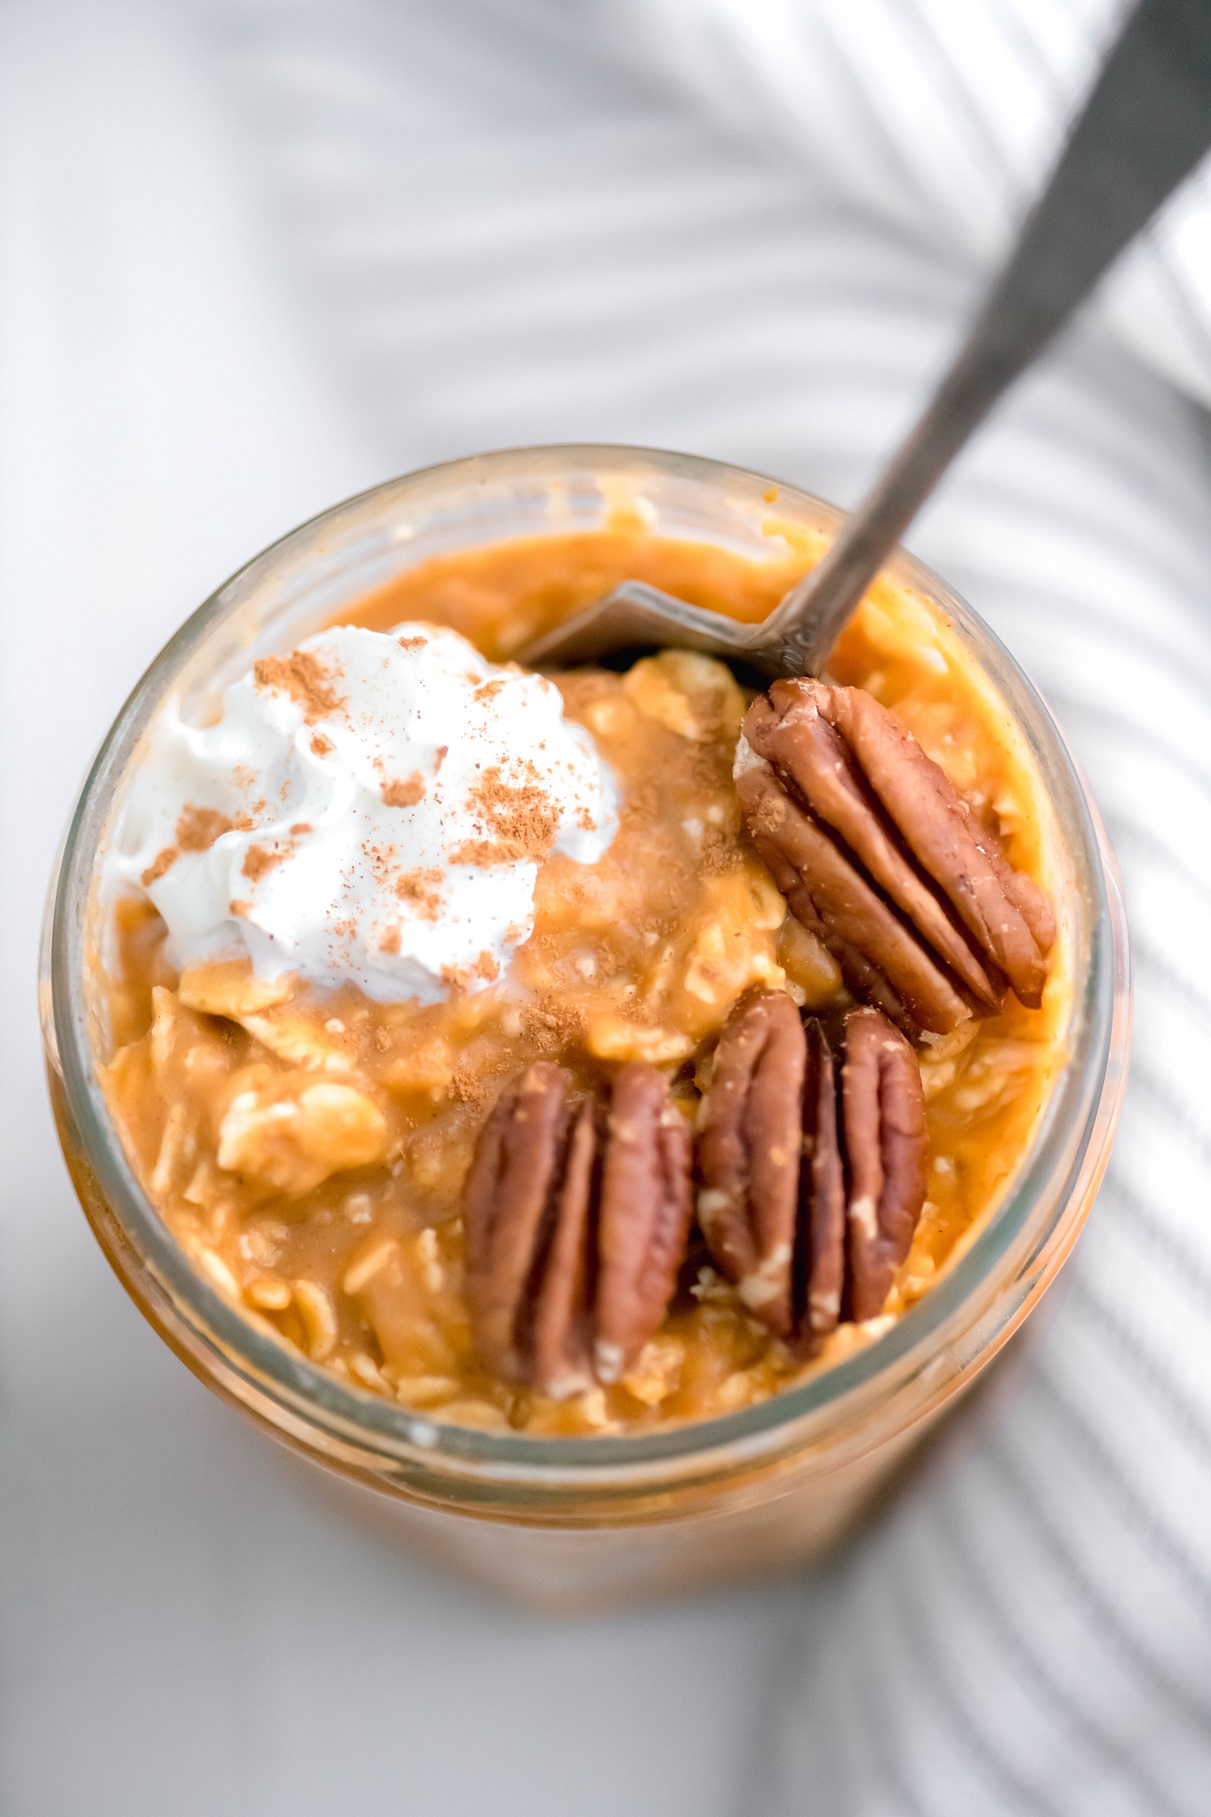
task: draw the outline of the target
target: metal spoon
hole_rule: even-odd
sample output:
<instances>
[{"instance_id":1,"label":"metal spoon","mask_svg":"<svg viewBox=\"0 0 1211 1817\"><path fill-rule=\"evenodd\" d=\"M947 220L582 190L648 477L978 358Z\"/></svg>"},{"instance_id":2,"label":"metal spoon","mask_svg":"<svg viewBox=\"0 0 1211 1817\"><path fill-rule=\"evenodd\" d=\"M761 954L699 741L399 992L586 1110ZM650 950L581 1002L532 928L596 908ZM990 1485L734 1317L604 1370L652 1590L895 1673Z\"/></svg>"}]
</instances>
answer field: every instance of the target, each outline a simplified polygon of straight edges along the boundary
<instances>
[{"instance_id":1,"label":"metal spoon","mask_svg":"<svg viewBox=\"0 0 1211 1817\"><path fill-rule=\"evenodd\" d=\"M740 660L770 675L819 674L842 628L893 547L948 465L1000 396L1060 328L1118 254L1144 226L1211 143L1211 4L1206 0L1142 0L1113 47L1045 190L934 398L874 488L819 562L760 625L743 625L638 581L629 581L518 653L526 662L559 666L593 659L633 646L680 646Z\"/></svg>"}]
</instances>

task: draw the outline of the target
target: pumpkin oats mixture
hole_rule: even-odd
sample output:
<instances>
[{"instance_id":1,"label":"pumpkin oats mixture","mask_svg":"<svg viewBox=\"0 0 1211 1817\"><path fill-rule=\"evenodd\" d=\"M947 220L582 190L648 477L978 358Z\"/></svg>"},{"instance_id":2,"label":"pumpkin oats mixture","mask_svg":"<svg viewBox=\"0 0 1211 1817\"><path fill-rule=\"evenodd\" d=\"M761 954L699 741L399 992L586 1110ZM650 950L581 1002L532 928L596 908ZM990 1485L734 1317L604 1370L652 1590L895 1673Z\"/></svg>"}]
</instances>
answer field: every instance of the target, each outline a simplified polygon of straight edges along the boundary
<instances>
[{"instance_id":1,"label":"pumpkin oats mixture","mask_svg":"<svg viewBox=\"0 0 1211 1817\"><path fill-rule=\"evenodd\" d=\"M788 726L806 714L878 839L895 847L975 967L976 985L937 954L911 901L811 791L790 758L756 756L776 805L746 806L734 775L738 742L763 706L721 663L683 652L552 676L565 713L613 781L618 827L597 856L574 839L606 838L604 810L581 811L560 849L543 778L502 772L479 799L483 845L456 855L476 891L520 877L533 897L533 932L519 940L517 917L479 957L443 968L440 990L391 993L375 964L402 966L449 912L441 865L383 853L405 932L378 930L376 952L319 981L255 962L255 945L175 967L165 922L147 894L190 854L257 831L190 801L156 877L107 900L108 1098L139 1179L199 1271L248 1316L345 1381L442 1422L535 1435L635 1432L726 1413L771 1395L870 1342L927 1291L984 1220L1026 1151L1059 1067L1070 992L1064 873L1037 771L1003 706L945 621L913 594L878 582L833 654L827 686L777 683L769 696ZM763 617L816 552L781 525L763 562L626 526L491 546L426 561L340 621L392 636L450 626L493 663L629 575L749 621ZM988 860L1035 936L1033 983L1019 985L1013 955L978 941L912 827L906 832L841 710L860 689L944 771ZM781 827L784 807L861 875L909 959L864 942ZM885 1093L869 1138L856 1108L858 1033L907 1069L910 1129ZM382 776L382 803L401 816L423 812L445 770L435 755L431 775ZM291 846L248 846L249 889L286 877ZM911 981L925 949L958 1009L935 1015ZM863 1235L882 1246L873 1302L853 1285ZM298 706L319 762L332 699ZM897 1176L908 1182L884 1218L879 1192ZM818 1260L834 1204L833 1274ZM261 678L294 699L288 663ZM766 1181L757 1147L770 1150L782 1173ZM775 1028L791 1060L769 1061ZM301 852L311 826L289 829Z\"/></svg>"}]
</instances>

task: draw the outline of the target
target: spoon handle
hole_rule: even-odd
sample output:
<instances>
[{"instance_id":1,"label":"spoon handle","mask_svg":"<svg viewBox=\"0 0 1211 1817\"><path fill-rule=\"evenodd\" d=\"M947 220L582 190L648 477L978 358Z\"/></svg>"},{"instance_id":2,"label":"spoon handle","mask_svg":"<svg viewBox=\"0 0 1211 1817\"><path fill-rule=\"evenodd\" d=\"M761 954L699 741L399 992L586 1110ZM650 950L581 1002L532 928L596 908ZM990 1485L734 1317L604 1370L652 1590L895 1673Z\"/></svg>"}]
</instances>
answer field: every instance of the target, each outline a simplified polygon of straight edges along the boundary
<instances>
[{"instance_id":1,"label":"spoon handle","mask_svg":"<svg viewBox=\"0 0 1211 1817\"><path fill-rule=\"evenodd\" d=\"M798 672L818 672L861 596L952 459L1005 390L1058 330L1116 257L1211 145L1211 4L1206 0L1142 0L1112 49L1044 192L1025 222L1019 240L935 396L867 498L820 562L786 598L764 628L798 656Z\"/></svg>"}]
</instances>

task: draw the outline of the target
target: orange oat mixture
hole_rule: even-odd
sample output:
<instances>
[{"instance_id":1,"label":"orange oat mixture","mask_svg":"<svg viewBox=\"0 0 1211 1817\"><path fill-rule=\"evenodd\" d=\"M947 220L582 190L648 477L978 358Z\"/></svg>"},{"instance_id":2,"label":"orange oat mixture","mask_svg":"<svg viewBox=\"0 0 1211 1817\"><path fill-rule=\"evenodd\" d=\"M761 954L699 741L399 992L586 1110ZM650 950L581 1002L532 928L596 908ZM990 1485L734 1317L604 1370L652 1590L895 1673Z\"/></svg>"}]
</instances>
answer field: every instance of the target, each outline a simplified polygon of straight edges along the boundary
<instances>
[{"instance_id":1,"label":"orange oat mixture","mask_svg":"<svg viewBox=\"0 0 1211 1817\"><path fill-rule=\"evenodd\" d=\"M1066 884L1039 777L1000 700L944 621L918 597L880 581L833 654L832 677L870 692L913 733L1015 866L1051 892L1061 925L1040 1007L1005 1006L919 1047L929 1134L928 1198L880 1318L841 1325L809 1361L768 1333L694 1241L666 1320L621 1381L559 1400L496 1377L479 1358L468 1314L461 1204L465 1179L485 1117L510 1080L532 1061L555 1061L581 1087L605 1090L622 1065L640 1059L668 1070L676 1105L692 1123L728 1011L755 985L786 990L804 1009L830 1015L849 1001L833 956L788 910L743 825L731 768L747 698L722 664L672 651L618 674L590 668L556 677L568 717L586 727L619 785L620 831L595 865L555 855L538 870L534 931L495 984L428 1006L252 977L246 959L174 972L165 959L163 923L145 900L116 903L113 971L106 984L114 1049L104 1075L111 1106L141 1180L179 1241L214 1285L289 1343L345 1379L441 1421L542 1435L635 1431L724 1413L772 1394L867 1343L926 1291L982 1222L1026 1150L1062 1058L1070 989L1063 909ZM764 615L816 553L800 534L778 525L763 563L704 545L668 542L629 525L599 534L539 538L438 557L409 572L342 620L382 630L410 620L452 625L495 660L629 575L750 621Z\"/></svg>"}]
</instances>

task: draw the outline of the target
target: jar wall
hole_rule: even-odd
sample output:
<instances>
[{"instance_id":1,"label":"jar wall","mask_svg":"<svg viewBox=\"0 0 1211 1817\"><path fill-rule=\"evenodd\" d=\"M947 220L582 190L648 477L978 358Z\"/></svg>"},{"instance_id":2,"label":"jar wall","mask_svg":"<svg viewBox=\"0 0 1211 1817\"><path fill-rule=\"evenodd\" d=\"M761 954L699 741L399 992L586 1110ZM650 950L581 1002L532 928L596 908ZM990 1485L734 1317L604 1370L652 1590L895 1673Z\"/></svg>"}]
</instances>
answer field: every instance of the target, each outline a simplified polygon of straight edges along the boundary
<instances>
[{"instance_id":1,"label":"jar wall","mask_svg":"<svg viewBox=\"0 0 1211 1817\"><path fill-rule=\"evenodd\" d=\"M1034 692L977 618L922 567L902 557L899 576L944 609L1023 724L1073 850L1088 913L1074 1054L1050 1117L1007 1200L950 1274L874 1349L759 1408L655 1440L528 1441L442 1429L336 1382L253 1327L190 1268L134 1179L104 1105L96 1070L105 1031L85 982L96 911L92 882L118 793L148 721L171 687L205 696L262 652L288 645L403 567L445 548L511 536L600 525L628 485L656 530L759 553L771 482L711 463L624 449L537 449L461 463L390 483L302 527L241 571L178 633L128 702L93 769L69 833L47 930L44 1001L52 1100L76 1189L107 1257L145 1314L195 1373L281 1439L346 1481L341 1492L420 1550L504 1593L559 1607L645 1597L816 1556L848 1531L910 1452L1014 1332L1061 1267L1088 1211L1107 1158L1124 1082L1130 1022L1125 926L1108 847L1058 734ZM841 515L823 502L781 487L778 508L798 523L827 532Z\"/></svg>"}]
</instances>

